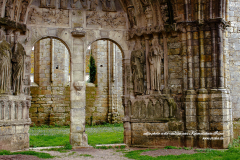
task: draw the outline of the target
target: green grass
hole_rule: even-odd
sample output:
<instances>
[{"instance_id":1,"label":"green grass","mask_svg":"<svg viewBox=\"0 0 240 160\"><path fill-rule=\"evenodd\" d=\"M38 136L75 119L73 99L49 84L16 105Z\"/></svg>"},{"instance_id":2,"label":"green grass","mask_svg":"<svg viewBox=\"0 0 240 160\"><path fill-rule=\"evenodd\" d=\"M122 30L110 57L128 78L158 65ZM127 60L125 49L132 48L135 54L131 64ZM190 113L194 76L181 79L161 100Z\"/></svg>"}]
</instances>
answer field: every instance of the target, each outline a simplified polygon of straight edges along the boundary
<instances>
[{"instance_id":1,"label":"green grass","mask_svg":"<svg viewBox=\"0 0 240 160\"><path fill-rule=\"evenodd\" d=\"M39 158L44 158L45 159L50 158L54 158L54 156L49 155L51 154L38 152L32 151L26 151L16 152L12 152L4 150L0 150L0 155L16 155L20 154L25 155L30 155L37 156Z\"/></svg>"},{"instance_id":2,"label":"green grass","mask_svg":"<svg viewBox=\"0 0 240 160\"><path fill-rule=\"evenodd\" d=\"M67 143L69 142L69 137L70 129L67 125L67 127L60 127L48 126L42 125L44 126L37 127L35 126L30 128L29 132L30 136L30 147L40 147L59 146L63 146ZM123 124L104 124L106 125L92 126L86 126L86 132L88 136L88 144L94 146L97 144L110 144L123 143L123 133L124 129L123 128Z\"/></svg>"},{"instance_id":3,"label":"green grass","mask_svg":"<svg viewBox=\"0 0 240 160\"><path fill-rule=\"evenodd\" d=\"M176 155L172 155L153 157L145 155L139 155L143 152L146 152L151 150L140 150L127 152L125 155L127 158L139 160L175 160L173 159L182 160L220 160L240 160L240 148L231 148L228 150L224 151L214 150L210 150L203 153L188 154Z\"/></svg>"}]
</instances>

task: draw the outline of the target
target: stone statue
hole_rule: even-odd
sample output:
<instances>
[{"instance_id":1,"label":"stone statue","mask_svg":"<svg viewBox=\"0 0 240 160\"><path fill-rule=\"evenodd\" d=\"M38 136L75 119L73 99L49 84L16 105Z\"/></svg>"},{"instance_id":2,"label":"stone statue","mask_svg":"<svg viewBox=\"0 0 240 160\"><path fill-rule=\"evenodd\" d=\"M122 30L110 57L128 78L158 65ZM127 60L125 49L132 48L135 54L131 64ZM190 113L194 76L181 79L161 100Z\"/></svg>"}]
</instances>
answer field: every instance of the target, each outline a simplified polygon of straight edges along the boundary
<instances>
[{"instance_id":1,"label":"stone statue","mask_svg":"<svg viewBox=\"0 0 240 160\"><path fill-rule=\"evenodd\" d=\"M20 14L20 22L24 22L27 9L27 8L29 4L28 0L24 0L23 2L22 0L22 8Z\"/></svg>"},{"instance_id":2,"label":"stone statue","mask_svg":"<svg viewBox=\"0 0 240 160\"><path fill-rule=\"evenodd\" d=\"M112 12L116 11L115 0L108 0L110 3L110 7L109 11L114 11Z\"/></svg>"},{"instance_id":3,"label":"stone statue","mask_svg":"<svg viewBox=\"0 0 240 160\"><path fill-rule=\"evenodd\" d=\"M17 23L18 15L17 17L18 10L18 6L16 4L14 11L14 19Z\"/></svg>"},{"instance_id":4,"label":"stone statue","mask_svg":"<svg viewBox=\"0 0 240 160\"><path fill-rule=\"evenodd\" d=\"M12 70L11 61L11 49L10 45L7 41L3 40L0 44L0 76L0 93L8 93L10 91L11 87L11 68Z\"/></svg>"},{"instance_id":5,"label":"stone statue","mask_svg":"<svg viewBox=\"0 0 240 160\"><path fill-rule=\"evenodd\" d=\"M61 0L60 3L60 8L63 9L67 9L67 1L65 0Z\"/></svg>"},{"instance_id":6,"label":"stone statue","mask_svg":"<svg viewBox=\"0 0 240 160\"><path fill-rule=\"evenodd\" d=\"M150 82L151 90L160 91L161 85L161 63L163 56L163 51L161 46L159 45L158 40L158 35L154 35L154 39L152 41L152 48L151 46L149 56L148 58L150 66Z\"/></svg>"},{"instance_id":7,"label":"stone statue","mask_svg":"<svg viewBox=\"0 0 240 160\"><path fill-rule=\"evenodd\" d=\"M131 52L131 62L132 72L134 88L134 92L136 95L140 95L144 94L144 70L145 56L144 51L141 47L141 43L140 39L137 39L135 46L135 50Z\"/></svg>"},{"instance_id":8,"label":"stone statue","mask_svg":"<svg viewBox=\"0 0 240 160\"><path fill-rule=\"evenodd\" d=\"M102 11L109 11L109 9L106 4L106 0L101 0L102 6Z\"/></svg>"},{"instance_id":9,"label":"stone statue","mask_svg":"<svg viewBox=\"0 0 240 160\"><path fill-rule=\"evenodd\" d=\"M24 65L24 59L26 54L24 49L22 45L20 43L16 43L14 47L14 50L12 58L12 64L13 70L12 77L13 87L13 93L16 95L20 93L23 93L22 85L23 81Z\"/></svg>"},{"instance_id":10,"label":"stone statue","mask_svg":"<svg viewBox=\"0 0 240 160\"><path fill-rule=\"evenodd\" d=\"M151 27L153 23L153 14L152 10L150 6L147 6L145 12L146 17L147 21L147 27Z\"/></svg>"},{"instance_id":11,"label":"stone statue","mask_svg":"<svg viewBox=\"0 0 240 160\"><path fill-rule=\"evenodd\" d=\"M131 8L128 8L128 16L131 28L136 28L136 24L135 11L133 7L129 7Z\"/></svg>"},{"instance_id":12,"label":"stone statue","mask_svg":"<svg viewBox=\"0 0 240 160\"><path fill-rule=\"evenodd\" d=\"M11 19L11 12L13 8L12 4L13 6L13 4L12 0L8 0L6 1L5 12L5 16L6 18Z\"/></svg>"},{"instance_id":13,"label":"stone statue","mask_svg":"<svg viewBox=\"0 0 240 160\"><path fill-rule=\"evenodd\" d=\"M91 0L90 7L91 12L92 11L96 11L96 9L98 5L98 0Z\"/></svg>"},{"instance_id":14,"label":"stone statue","mask_svg":"<svg viewBox=\"0 0 240 160\"><path fill-rule=\"evenodd\" d=\"M40 0L40 7L47 7L47 5L46 0Z\"/></svg>"}]
</instances>

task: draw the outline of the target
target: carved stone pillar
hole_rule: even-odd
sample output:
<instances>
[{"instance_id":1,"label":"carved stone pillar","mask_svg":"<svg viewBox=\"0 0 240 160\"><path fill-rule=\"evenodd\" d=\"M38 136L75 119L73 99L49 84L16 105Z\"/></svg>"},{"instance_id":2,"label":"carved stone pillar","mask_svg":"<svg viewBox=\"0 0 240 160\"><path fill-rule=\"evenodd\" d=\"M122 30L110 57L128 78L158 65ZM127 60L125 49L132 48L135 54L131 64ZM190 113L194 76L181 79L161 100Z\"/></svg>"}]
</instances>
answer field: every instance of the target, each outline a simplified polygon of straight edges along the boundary
<instances>
[{"instance_id":1,"label":"carved stone pillar","mask_svg":"<svg viewBox=\"0 0 240 160\"><path fill-rule=\"evenodd\" d=\"M164 49L163 47L164 53L164 65L163 63L164 71L164 90L165 94L170 93L168 87L168 51L167 40L166 33L163 33L163 37Z\"/></svg>"},{"instance_id":2,"label":"carved stone pillar","mask_svg":"<svg viewBox=\"0 0 240 160\"><path fill-rule=\"evenodd\" d=\"M208 128L208 114L207 110L208 106L208 92L205 87L205 61L204 42L204 32L202 28L200 26L199 29L199 45L200 63L200 88L198 91L197 102L198 100L197 111L197 121L198 123L197 128L199 133L203 133L207 132ZM203 137L207 137L205 136L200 135L199 137L198 135L198 147L205 148L207 148L207 140L203 140Z\"/></svg>"},{"instance_id":3,"label":"carved stone pillar","mask_svg":"<svg viewBox=\"0 0 240 160\"><path fill-rule=\"evenodd\" d=\"M148 59L149 53L149 36L148 35L144 35L145 39L145 43L146 51L145 55L146 59L146 68L147 82L147 90L146 94L150 94L150 74L149 63Z\"/></svg>"},{"instance_id":4,"label":"carved stone pillar","mask_svg":"<svg viewBox=\"0 0 240 160\"><path fill-rule=\"evenodd\" d=\"M86 88L84 78L85 72L84 51L84 41L82 37L86 36L85 35L85 32L81 29L77 29L72 32L72 36L73 48L71 56L71 78L70 91L71 89L70 97L71 103L70 118L71 122L70 131L70 140L71 146L72 144L74 148L81 147L86 147L88 146L88 142L87 135L85 132L85 112L86 100L85 95L86 97L85 90Z\"/></svg>"},{"instance_id":5,"label":"carved stone pillar","mask_svg":"<svg viewBox=\"0 0 240 160\"><path fill-rule=\"evenodd\" d=\"M124 126L124 143L128 145L131 145L131 125L130 121L131 111L131 106L130 95L131 82L130 77L131 77L131 73L130 68L131 70L130 59L128 58L124 59L123 60L123 78L124 76L123 83L123 90L124 96L122 96L122 100L124 108L124 116L123 120Z\"/></svg>"},{"instance_id":6,"label":"carved stone pillar","mask_svg":"<svg viewBox=\"0 0 240 160\"><path fill-rule=\"evenodd\" d=\"M188 80L187 88L188 88L185 95L185 115L186 121L185 126L185 130L187 133L191 133L192 131L196 131L197 127L196 114L196 93L194 89L193 88L193 60L192 41L192 27L188 23L186 27L187 33L187 40L186 38L187 44L187 49L186 47L187 54L187 58L188 70L187 74ZM185 146L190 147L196 146L195 145L195 140L194 136L190 135L185 137Z\"/></svg>"},{"instance_id":7,"label":"carved stone pillar","mask_svg":"<svg viewBox=\"0 0 240 160\"><path fill-rule=\"evenodd\" d=\"M218 23L217 28L217 37L218 53L218 64L219 70L218 75L219 73L218 80L218 88L224 88L224 66L223 51L223 27L221 23Z\"/></svg>"},{"instance_id":8,"label":"carved stone pillar","mask_svg":"<svg viewBox=\"0 0 240 160\"><path fill-rule=\"evenodd\" d=\"M216 45L216 27L214 23L212 23L211 26L211 33L212 49L212 88L215 89L217 88L217 60Z\"/></svg>"}]
</instances>

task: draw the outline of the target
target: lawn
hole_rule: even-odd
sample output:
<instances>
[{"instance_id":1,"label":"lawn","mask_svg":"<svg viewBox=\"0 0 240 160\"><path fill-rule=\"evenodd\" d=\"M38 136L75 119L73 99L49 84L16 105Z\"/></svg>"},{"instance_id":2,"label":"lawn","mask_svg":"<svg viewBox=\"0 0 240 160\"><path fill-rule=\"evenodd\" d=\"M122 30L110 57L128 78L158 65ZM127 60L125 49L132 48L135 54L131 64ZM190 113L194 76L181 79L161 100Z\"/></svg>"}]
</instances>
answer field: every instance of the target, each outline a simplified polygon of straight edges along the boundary
<instances>
[{"instance_id":1,"label":"lawn","mask_svg":"<svg viewBox=\"0 0 240 160\"><path fill-rule=\"evenodd\" d=\"M38 147L57 146L63 146L69 142L69 138L70 128L56 127L49 127L45 126L43 127L31 127L29 131L30 139L30 147ZM106 144L123 143L123 133L124 129L122 124L116 125L111 125L107 124L109 125L95 126L86 126L86 132L88 136L88 141L89 145L94 146L97 144Z\"/></svg>"}]
</instances>

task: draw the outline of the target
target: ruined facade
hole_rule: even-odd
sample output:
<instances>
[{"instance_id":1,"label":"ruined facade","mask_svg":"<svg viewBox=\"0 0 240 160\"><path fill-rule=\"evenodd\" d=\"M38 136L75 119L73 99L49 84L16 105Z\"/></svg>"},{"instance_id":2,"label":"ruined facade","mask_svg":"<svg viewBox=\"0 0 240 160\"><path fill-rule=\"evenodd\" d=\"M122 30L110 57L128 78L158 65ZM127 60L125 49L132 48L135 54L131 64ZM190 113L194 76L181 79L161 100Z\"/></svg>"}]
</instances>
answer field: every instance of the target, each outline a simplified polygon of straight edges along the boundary
<instances>
[{"instance_id":1,"label":"ruined facade","mask_svg":"<svg viewBox=\"0 0 240 160\"><path fill-rule=\"evenodd\" d=\"M116 43L122 52L123 80L123 90L122 103L124 107L124 140L126 144L133 146L153 146L162 147L167 145L220 148L226 148L235 135L239 134L239 116L238 96L239 92L238 63L239 39L239 21L238 14L239 2L235 0L208 0L204 1L196 0L187 1L179 0L117 0L105 1L101 0L67 1L54 0L48 1L32 0L0 0L0 18L1 62L0 88L2 103L0 113L1 113L0 126L7 131L0 135L0 146L5 149L20 142L15 139L6 139L9 135L24 136L21 140L28 145L28 128L30 121L27 114L30 106L30 73L31 49L38 41L44 38L55 38L61 40L69 50L70 60L70 120L71 126L70 141L73 146L87 146L87 136L85 132L85 126L86 86L84 81L85 73L85 62L87 47L96 40L107 39ZM22 119L21 124L15 123L15 119ZM10 132L7 127L16 128ZM27 147L26 144L15 148ZM17 127L23 128L17 131ZM159 134L149 134L154 132Z\"/></svg>"}]
</instances>

